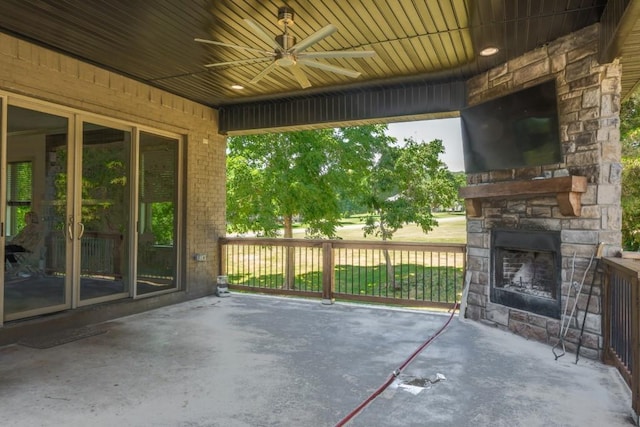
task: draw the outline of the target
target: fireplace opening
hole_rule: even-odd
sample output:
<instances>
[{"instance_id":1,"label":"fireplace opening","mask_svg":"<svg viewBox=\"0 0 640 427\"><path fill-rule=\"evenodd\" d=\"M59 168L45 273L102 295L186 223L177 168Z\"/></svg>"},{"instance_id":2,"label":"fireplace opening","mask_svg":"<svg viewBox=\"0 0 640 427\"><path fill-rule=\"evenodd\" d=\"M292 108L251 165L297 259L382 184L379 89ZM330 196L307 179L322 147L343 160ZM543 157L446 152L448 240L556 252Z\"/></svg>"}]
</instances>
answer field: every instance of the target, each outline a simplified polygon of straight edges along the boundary
<instances>
[{"instance_id":1,"label":"fireplace opening","mask_svg":"<svg viewBox=\"0 0 640 427\"><path fill-rule=\"evenodd\" d=\"M561 291L560 258L559 254L560 246L560 237L558 232L534 231L494 230L492 234L492 263L493 271L490 296L492 302L550 317L560 318Z\"/></svg>"},{"instance_id":2,"label":"fireplace opening","mask_svg":"<svg viewBox=\"0 0 640 427\"><path fill-rule=\"evenodd\" d=\"M496 270L496 287L515 292L519 292L543 298L556 299L556 294L555 277L553 253L547 252L515 250L500 248L497 251L497 259L501 261L502 266Z\"/></svg>"}]
</instances>

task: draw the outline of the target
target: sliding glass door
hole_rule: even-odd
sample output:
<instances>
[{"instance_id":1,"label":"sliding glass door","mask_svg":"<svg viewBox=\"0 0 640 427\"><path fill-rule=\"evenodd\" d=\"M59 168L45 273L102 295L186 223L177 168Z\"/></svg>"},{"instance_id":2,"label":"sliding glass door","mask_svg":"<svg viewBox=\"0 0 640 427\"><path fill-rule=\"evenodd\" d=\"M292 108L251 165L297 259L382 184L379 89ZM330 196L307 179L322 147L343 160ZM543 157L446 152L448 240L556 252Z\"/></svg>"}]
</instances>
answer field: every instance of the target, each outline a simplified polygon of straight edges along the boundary
<instances>
[{"instance_id":1,"label":"sliding glass door","mask_svg":"<svg viewBox=\"0 0 640 427\"><path fill-rule=\"evenodd\" d=\"M178 231L178 188L179 158L179 140L146 132L140 132L139 144L138 201L138 230L136 296L173 289L177 287Z\"/></svg>"},{"instance_id":2,"label":"sliding glass door","mask_svg":"<svg viewBox=\"0 0 640 427\"><path fill-rule=\"evenodd\" d=\"M13 103L6 108L6 135L2 144L4 156L0 162L2 177L0 194L5 263L4 275L0 283L1 321L18 319L123 298L148 296L177 289L180 267L180 208L181 138L163 135L114 122L61 111L24 101Z\"/></svg>"},{"instance_id":3,"label":"sliding glass door","mask_svg":"<svg viewBox=\"0 0 640 427\"><path fill-rule=\"evenodd\" d=\"M4 205L5 225L4 316L6 320L57 311L71 307L70 284L67 273L67 248L66 220L70 202L69 171L73 162L69 148L71 139L70 117L19 106L9 105L7 111L6 166L3 179L6 195Z\"/></svg>"},{"instance_id":4,"label":"sliding glass door","mask_svg":"<svg viewBox=\"0 0 640 427\"><path fill-rule=\"evenodd\" d=\"M80 270L74 272L79 279L79 304L90 303L129 296L128 253L130 235L131 165L131 129L114 127L85 121L82 125L81 140L80 176L76 178L76 196L79 201L73 230L76 234L74 249Z\"/></svg>"}]
</instances>

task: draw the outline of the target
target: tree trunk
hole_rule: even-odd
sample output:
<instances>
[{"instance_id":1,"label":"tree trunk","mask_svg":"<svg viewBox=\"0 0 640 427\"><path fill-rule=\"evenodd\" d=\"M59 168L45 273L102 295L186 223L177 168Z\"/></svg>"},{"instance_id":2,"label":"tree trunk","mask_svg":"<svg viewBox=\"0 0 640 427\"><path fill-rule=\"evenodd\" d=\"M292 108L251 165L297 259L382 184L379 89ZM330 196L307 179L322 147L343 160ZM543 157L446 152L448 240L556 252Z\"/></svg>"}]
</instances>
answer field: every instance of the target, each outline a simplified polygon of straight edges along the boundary
<instances>
[{"instance_id":1,"label":"tree trunk","mask_svg":"<svg viewBox=\"0 0 640 427\"><path fill-rule=\"evenodd\" d=\"M284 280L282 288L285 289L295 289L295 248L291 247L285 247L285 251ZM284 215L284 238L293 238L292 221L292 215Z\"/></svg>"},{"instance_id":2,"label":"tree trunk","mask_svg":"<svg viewBox=\"0 0 640 427\"><path fill-rule=\"evenodd\" d=\"M394 266L391 259L388 249L384 249L384 255L386 264L387 288L390 284L394 290L401 288L397 284L395 279L395 275Z\"/></svg>"},{"instance_id":3,"label":"tree trunk","mask_svg":"<svg viewBox=\"0 0 640 427\"><path fill-rule=\"evenodd\" d=\"M395 273L393 264L388 250L384 248L384 252L383 250L386 266L386 279L387 289L391 285L394 290L401 288L397 284L395 278ZM387 240L386 235L386 231L383 224L381 222L380 226L382 238L383 242Z\"/></svg>"},{"instance_id":4,"label":"tree trunk","mask_svg":"<svg viewBox=\"0 0 640 427\"><path fill-rule=\"evenodd\" d=\"M284 238L292 238L293 236L292 223L292 215L285 215L283 218Z\"/></svg>"}]
</instances>

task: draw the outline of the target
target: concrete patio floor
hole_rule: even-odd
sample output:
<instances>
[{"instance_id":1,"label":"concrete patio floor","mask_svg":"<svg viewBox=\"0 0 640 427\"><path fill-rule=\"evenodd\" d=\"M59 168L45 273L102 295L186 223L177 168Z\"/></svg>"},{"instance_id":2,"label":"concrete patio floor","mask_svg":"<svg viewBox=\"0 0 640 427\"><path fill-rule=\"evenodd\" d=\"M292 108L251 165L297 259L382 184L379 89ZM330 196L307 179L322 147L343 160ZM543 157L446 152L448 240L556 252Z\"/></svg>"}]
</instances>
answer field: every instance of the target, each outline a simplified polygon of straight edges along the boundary
<instances>
[{"instance_id":1,"label":"concrete patio floor","mask_svg":"<svg viewBox=\"0 0 640 427\"><path fill-rule=\"evenodd\" d=\"M0 425L7 426L334 426L381 385L408 356L445 323L449 315L339 303L329 306L313 301L235 294L228 298L207 297L98 325L106 332L43 350L16 344L0 348ZM576 366L573 353L555 360L551 348L477 322L461 321L456 317L448 328L408 366L394 383L347 425L359 426L632 426L630 393L614 369L582 358Z\"/></svg>"}]
</instances>

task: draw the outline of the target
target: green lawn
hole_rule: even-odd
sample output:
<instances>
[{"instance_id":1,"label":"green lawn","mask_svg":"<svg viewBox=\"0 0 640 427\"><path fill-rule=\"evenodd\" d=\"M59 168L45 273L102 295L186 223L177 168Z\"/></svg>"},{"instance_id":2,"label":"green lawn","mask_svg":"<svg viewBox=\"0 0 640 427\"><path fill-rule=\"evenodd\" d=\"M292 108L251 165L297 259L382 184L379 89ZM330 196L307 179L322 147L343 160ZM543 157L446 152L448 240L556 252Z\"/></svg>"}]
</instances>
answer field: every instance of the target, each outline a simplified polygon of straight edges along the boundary
<instances>
[{"instance_id":1,"label":"green lawn","mask_svg":"<svg viewBox=\"0 0 640 427\"><path fill-rule=\"evenodd\" d=\"M438 213L434 215L440 224L426 235L415 223L406 226L396 232L392 240L393 241L428 242L433 243L466 243L466 217L464 213ZM338 236L345 240L379 240L379 238L370 236L365 239L363 232L363 223L359 217L354 216L344 220L343 225L338 231ZM304 228L294 229L294 237L304 237Z\"/></svg>"},{"instance_id":2,"label":"green lawn","mask_svg":"<svg viewBox=\"0 0 640 427\"><path fill-rule=\"evenodd\" d=\"M464 273L462 269L451 266L434 266L406 263L393 266L394 285L388 281L388 271L385 265L366 266L359 264L344 264L336 265L334 273L335 281L335 292L343 294L437 302L454 302L459 296L462 286ZM247 286L271 289L281 289L284 282L284 274L278 273L257 275L250 273L232 273L227 275L232 283L241 283ZM322 271L309 271L296 275L293 289L301 291L322 292ZM297 266L302 269L308 266Z\"/></svg>"}]
</instances>

